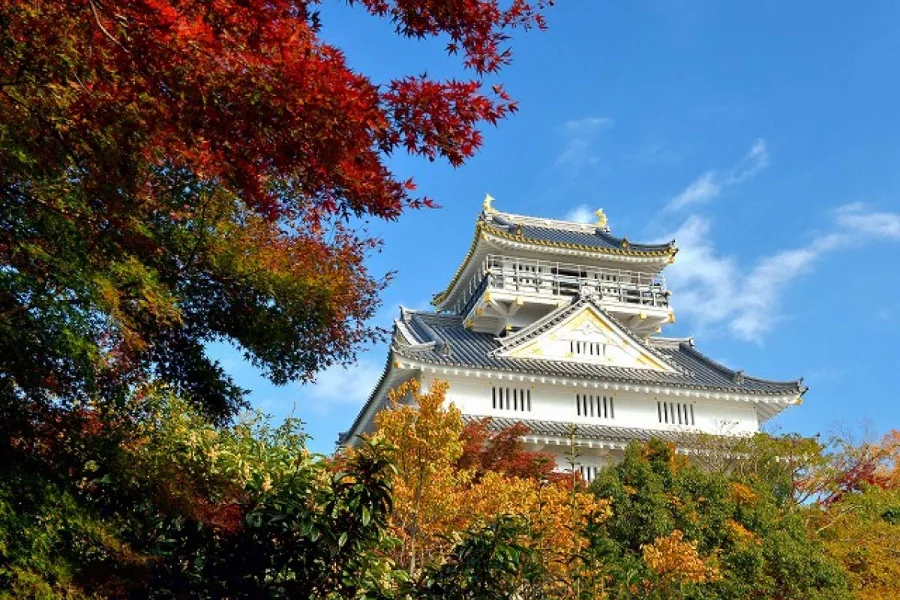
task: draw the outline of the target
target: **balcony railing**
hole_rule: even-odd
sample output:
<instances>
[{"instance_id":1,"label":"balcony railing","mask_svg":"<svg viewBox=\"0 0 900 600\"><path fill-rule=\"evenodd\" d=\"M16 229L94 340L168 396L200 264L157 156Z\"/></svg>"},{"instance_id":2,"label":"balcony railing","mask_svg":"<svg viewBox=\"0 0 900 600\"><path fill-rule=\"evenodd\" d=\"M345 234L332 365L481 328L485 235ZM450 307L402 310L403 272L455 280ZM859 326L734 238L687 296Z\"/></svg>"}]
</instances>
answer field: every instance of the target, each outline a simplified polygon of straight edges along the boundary
<instances>
[{"instance_id":1,"label":"balcony railing","mask_svg":"<svg viewBox=\"0 0 900 600\"><path fill-rule=\"evenodd\" d=\"M458 314L467 315L486 290L494 290L550 296L576 296L584 290L594 293L604 302L614 302L627 305L665 308L669 307L669 296L663 276L628 270L599 268L581 265L495 255L488 255L477 272L469 281L453 309Z\"/></svg>"}]
</instances>

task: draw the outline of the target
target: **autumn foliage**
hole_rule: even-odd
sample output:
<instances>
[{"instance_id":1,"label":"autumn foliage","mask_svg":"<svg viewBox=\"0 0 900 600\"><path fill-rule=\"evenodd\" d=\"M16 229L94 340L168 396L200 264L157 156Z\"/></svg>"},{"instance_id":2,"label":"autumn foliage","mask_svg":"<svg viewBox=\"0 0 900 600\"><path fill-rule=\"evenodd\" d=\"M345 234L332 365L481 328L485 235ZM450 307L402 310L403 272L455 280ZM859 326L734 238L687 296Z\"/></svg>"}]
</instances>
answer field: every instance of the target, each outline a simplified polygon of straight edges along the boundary
<instances>
[{"instance_id":1,"label":"autumn foliage","mask_svg":"<svg viewBox=\"0 0 900 600\"><path fill-rule=\"evenodd\" d=\"M847 571L857 597L866 600L883 600L900 597L900 432L893 430L880 439L855 442L847 435L831 439L830 450L812 473L810 479L819 491L818 502L808 512L809 527L824 543L829 553L839 561Z\"/></svg>"},{"instance_id":2,"label":"autumn foliage","mask_svg":"<svg viewBox=\"0 0 900 600\"><path fill-rule=\"evenodd\" d=\"M519 478L540 480L547 479L561 479L560 474L555 472L555 460L552 454L525 450L523 436L529 432L528 427L520 422L496 431L491 426L491 417L485 417L466 422L461 435L464 450L457 463L458 469L473 469L477 480L489 472L497 472Z\"/></svg>"},{"instance_id":3,"label":"autumn foliage","mask_svg":"<svg viewBox=\"0 0 900 600\"><path fill-rule=\"evenodd\" d=\"M359 345L374 339L379 332L367 324L386 278L368 273L363 259L379 243L348 224L350 218L396 219L405 209L433 204L415 193L415 183L388 170L386 158L399 151L460 166L482 145L480 127L498 122L517 108L499 83L485 82L511 60L507 41L513 28L543 28L543 2L417 2L351 1L351 5L391 23L400 37L443 37L471 76L462 80L438 80L419 74L378 82L350 68L342 51L322 38L317 3L294 0L126 0L14 0L0 4L0 315L0 404L7 407L35 403L121 402L131 389L152 379L164 381L215 418L228 419L243 403L243 392L204 350L213 340L233 343L275 383L308 378L333 363L350 361Z\"/></svg>"},{"instance_id":4,"label":"autumn foliage","mask_svg":"<svg viewBox=\"0 0 900 600\"><path fill-rule=\"evenodd\" d=\"M543 575L529 584L554 597L579 597L572 588L580 586L583 593L598 586L601 578L584 560L584 551L588 548L587 525L605 520L609 513L608 503L578 488L545 478L547 457L525 451L520 441L511 436L523 433L519 427L496 436L486 435L473 445L473 427L464 427L459 409L445 403L447 383L435 380L424 392L419 381L413 378L390 392L390 407L376 415L376 430L373 439L390 444L395 448L397 475L394 480L394 510L391 521L392 529L402 543L396 555L398 564L406 566L411 576L423 576L423 567L444 564L459 541L459 533L489 526L503 518L513 518L521 527L517 540L536 555L535 565ZM484 423L480 422L476 432L483 432ZM502 441L491 448L492 440Z\"/></svg>"}]
</instances>

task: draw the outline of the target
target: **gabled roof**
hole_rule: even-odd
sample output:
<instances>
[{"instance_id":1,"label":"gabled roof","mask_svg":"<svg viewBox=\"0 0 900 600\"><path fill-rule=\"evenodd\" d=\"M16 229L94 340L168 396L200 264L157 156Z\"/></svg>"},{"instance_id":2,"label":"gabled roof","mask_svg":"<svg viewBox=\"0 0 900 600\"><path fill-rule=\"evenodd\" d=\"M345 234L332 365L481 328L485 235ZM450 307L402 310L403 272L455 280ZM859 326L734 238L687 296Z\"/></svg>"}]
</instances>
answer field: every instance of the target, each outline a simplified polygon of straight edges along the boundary
<instances>
[{"instance_id":1,"label":"gabled roof","mask_svg":"<svg viewBox=\"0 0 900 600\"><path fill-rule=\"evenodd\" d=\"M622 367L577 361L506 357L497 352L502 342L490 334L474 332L466 328L459 316L419 311L404 311L404 328L413 338L397 335L391 350L398 356L438 366L487 369L508 372L563 377L597 379L603 381L657 385L765 396L770 395L802 394L806 391L801 380L789 381L773 381L747 376L740 371L733 371L695 350L691 339L676 340L650 337L642 344L673 368L672 372ZM433 341L435 346L423 346Z\"/></svg>"},{"instance_id":2,"label":"gabled roof","mask_svg":"<svg viewBox=\"0 0 900 600\"><path fill-rule=\"evenodd\" d=\"M438 306L449 296L478 249L480 240L500 242L513 242L551 250L576 251L613 257L630 257L634 259L647 259L656 261L671 260L677 252L674 240L659 244L638 244L630 242L626 237L619 238L612 235L605 229L598 226L566 221L538 218L486 209L481 212L476 222L475 233L468 252L445 290L434 296L432 304Z\"/></svg>"},{"instance_id":3,"label":"gabled roof","mask_svg":"<svg viewBox=\"0 0 900 600\"><path fill-rule=\"evenodd\" d=\"M505 354L515 348L523 345L543 335L586 308L590 308L612 327L616 329L620 336L627 339L658 360L662 368L675 369L667 362L667 358L645 342L611 314L603 309L594 299L591 295L580 295L571 299L569 303L555 310L528 326L512 334L498 340L499 346L492 353L499 354Z\"/></svg>"}]
</instances>

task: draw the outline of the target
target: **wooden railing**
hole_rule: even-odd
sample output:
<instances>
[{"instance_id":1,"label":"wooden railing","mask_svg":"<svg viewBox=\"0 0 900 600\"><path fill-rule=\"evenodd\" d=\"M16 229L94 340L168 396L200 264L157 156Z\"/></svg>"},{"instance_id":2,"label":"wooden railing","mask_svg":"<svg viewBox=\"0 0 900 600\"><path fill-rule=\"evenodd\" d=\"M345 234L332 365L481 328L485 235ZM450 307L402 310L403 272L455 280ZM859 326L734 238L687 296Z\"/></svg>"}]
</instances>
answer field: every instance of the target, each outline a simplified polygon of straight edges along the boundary
<instances>
[{"instance_id":1,"label":"wooden railing","mask_svg":"<svg viewBox=\"0 0 900 600\"><path fill-rule=\"evenodd\" d=\"M486 290L495 290L551 296L574 296L584 291L594 293L603 301L642 306L665 308L669 307L669 296L663 276L622 269L607 269L567 263L494 255L488 255L468 283L454 306L454 312L466 316Z\"/></svg>"}]
</instances>

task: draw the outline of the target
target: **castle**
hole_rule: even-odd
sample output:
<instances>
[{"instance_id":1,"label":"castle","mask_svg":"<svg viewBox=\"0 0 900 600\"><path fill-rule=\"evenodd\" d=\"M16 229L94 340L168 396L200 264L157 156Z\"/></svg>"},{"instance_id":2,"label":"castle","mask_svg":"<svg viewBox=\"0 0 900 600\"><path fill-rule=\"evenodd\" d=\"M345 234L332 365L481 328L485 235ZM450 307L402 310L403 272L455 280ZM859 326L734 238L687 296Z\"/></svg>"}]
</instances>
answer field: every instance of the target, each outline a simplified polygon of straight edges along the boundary
<instances>
[{"instance_id":1,"label":"castle","mask_svg":"<svg viewBox=\"0 0 900 600\"><path fill-rule=\"evenodd\" d=\"M602 210L595 225L510 214L494 209L489 195L478 217L470 249L446 289L433 298L434 312L403 310L394 325L388 360L382 377L348 431L340 435L339 444L350 444L374 427L374 415L386 405L388 391L409 378L419 378L425 387L437 378L449 382L448 400L457 406L467 420L491 417L490 427L497 429L519 422L527 425L526 448L554 453L559 468L569 468L567 456L573 443L578 447L577 467L589 481L604 464L617 459L630 441L659 438L677 443L699 432L723 435L755 433L761 424L789 406L799 404L806 390L801 381L769 381L727 368L697 351L692 338L661 337L662 328L675 320L662 270L676 259L676 243L640 244L612 235Z\"/></svg>"}]
</instances>

